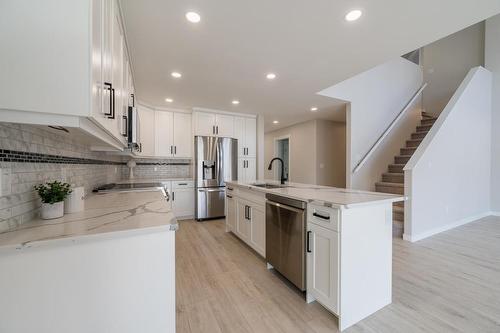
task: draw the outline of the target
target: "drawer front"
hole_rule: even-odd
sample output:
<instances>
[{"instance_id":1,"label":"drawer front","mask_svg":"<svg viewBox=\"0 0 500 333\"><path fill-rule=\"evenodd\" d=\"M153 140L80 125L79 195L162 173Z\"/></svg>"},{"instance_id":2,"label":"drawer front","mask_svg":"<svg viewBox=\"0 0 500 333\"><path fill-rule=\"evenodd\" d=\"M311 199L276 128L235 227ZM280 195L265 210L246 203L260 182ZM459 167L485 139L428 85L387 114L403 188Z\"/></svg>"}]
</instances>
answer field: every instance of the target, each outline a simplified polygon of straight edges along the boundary
<instances>
[{"instance_id":1,"label":"drawer front","mask_svg":"<svg viewBox=\"0 0 500 333\"><path fill-rule=\"evenodd\" d=\"M332 208L311 204L309 204L308 209L308 222L315 224L334 231L339 231L339 217L340 213L338 209Z\"/></svg>"},{"instance_id":2,"label":"drawer front","mask_svg":"<svg viewBox=\"0 0 500 333\"><path fill-rule=\"evenodd\" d=\"M173 189L190 188L194 188L194 181L172 181L172 187Z\"/></svg>"}]
</instances>

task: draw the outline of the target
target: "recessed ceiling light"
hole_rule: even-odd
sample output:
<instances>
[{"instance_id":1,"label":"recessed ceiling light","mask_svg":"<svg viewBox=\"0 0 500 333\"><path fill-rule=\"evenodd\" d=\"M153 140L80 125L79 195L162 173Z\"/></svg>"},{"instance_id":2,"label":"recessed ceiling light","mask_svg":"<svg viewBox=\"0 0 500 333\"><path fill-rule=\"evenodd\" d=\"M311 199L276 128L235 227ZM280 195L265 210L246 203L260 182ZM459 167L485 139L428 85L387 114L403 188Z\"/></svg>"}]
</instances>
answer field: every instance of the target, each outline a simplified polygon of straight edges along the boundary
<instances>
[{"instance_id":1,"label":"recessed ceiling light","mask_svg":"<svg viewBox=\"0 0 500 333\"><path fill-rule=\"evenodd\" d=\"M173 72L172 71L171 76L175 78L179 78L183 75L181 73L177 72Z\"/></svg>"},{"instance_id":2,"label":"recessed ceiling light","mask_svg":"<svg viewBox=\"0 0 500 333\"><path fill-rule=\"evenodd\" d=\"M198 13L194 12L187 12L186 15L185 14L187 20L193 23L197 23L200 22L201 18L201 17Z\"/></svg>"},{"instance_id":3,"label":"recessed ceiling light","mask_svg":"<svg viewBox=\"0 0 500 333\"><path fill-rule=\"evenodd\" d=\"M278 124L280 122L276 120L275 121L274 119L273 124Z\"/></svg>"},{"instance_id":4,"label":"recessed ceiling light","mask_svg":"<svg viewBox=\"0 0 500 333\"><path fill-rule=\"evenodd\" d=\"M238 100L234 100L233 99L232 104L237 105L240 103Z\"/></svg>"},{"instance_id":5,"label":"recessed ceiling light","mask_svg":"<svg viewBox=\"0 0 500 333\"><path fill-rule=\"evenodd\" d=\"M172 103L173 101L174 100L170 98L166 98L165 101L169 103Z\"/></svg>"},{"instance_id":6,"label":"recessed ceiling light","mask_svg":"<svg viewBox=\"0 0 500 333\"><path fill-rule=\"evenodd\" d=\"M347 21L354 21L358 19L362 16L362 11L360 10L352 10L346 14L345 19Z\"/></svg>"},{"instance_id":7,"label":"recessed ceiling light","mask_svg":"<svg viewBox=\"0 0 500 333\"><path fill-rule=\"evenodd\" d=\"M272 80L276 78L276 74L272 73L268 73L266 76L267 79Z\"/></svg>"},{"instance_id":8,"label":"recessed ceiling light","mask_svg":"<svg viewBox=\"0 0 500 333\"><path fill-rule=\"evenodd\" d=\"M310 110L310 111L315 112L319 109L316 107L312 107Z\"/></svg>"}]
</instances>

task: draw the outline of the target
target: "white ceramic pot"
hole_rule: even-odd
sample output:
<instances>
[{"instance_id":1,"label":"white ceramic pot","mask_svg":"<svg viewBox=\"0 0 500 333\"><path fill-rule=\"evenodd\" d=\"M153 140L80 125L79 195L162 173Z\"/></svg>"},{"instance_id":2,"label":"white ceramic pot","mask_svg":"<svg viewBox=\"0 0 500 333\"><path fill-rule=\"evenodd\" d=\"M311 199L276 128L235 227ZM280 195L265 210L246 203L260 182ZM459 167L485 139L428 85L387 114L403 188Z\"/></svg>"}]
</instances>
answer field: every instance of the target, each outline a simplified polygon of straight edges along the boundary
<instances>
[{"instance_id":1,"label":"white ceramic pot","mask_svg":"<svg viewBox=\"0 0 500 333\"><path fill-rule=\"evenodd\" d=\"M46 203L42 203L41 210L41 218L44 219L53 219L62 217L64 214L64 201L59 201L61 202L53 203L54 204Z\"/></svg>"}]
</instances>

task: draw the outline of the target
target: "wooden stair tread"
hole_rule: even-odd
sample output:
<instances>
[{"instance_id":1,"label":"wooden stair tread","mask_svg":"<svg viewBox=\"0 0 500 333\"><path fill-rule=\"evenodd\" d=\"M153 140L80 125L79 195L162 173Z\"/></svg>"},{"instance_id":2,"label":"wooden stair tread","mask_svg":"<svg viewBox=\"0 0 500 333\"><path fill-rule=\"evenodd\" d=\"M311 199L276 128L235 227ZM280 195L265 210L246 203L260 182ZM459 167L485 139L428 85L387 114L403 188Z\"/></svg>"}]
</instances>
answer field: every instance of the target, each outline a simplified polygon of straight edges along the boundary
<instances>
[{"instance_id":1,"label":"wooden stair tread","mask_svg":"<svg viewBox=\"0 0 500 333\"><path fill-rule=\"evenodd\" d=\"M380 186L393 187L404 187L404 185L403 183L399 183L387 182L379 181L381 182L377 182L376 185Z\"/></svg>"}]
</instances>

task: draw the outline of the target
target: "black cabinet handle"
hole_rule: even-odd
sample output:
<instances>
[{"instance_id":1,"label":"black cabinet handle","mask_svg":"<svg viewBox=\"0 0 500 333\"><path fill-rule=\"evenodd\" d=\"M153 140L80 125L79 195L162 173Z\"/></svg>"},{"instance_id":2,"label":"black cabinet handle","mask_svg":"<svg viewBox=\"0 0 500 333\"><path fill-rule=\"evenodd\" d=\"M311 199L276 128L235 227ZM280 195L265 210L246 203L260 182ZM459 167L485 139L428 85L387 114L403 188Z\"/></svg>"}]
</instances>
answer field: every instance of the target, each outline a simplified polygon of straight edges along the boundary
<instances>
[{"instance_id":1,"label":"black cabinet handle","mask_svg":"<svg viewBox=\"0 0 500 333\"><path fill-rule=\"evenodd\" d=\"M227 187L227 191L228 190L232 191L233 189L234 188Z\"/></svg>"},{"instance_id":2,"label":"black cabinet handle","mask_svg":"<svg viewBox=\"0 0 500 333\"><path fill-rule=\"evenodd\" d=\"M185 185L184 186L189 185L186 183L178 183L179 186Z\"/></svg>"},{"instance_id":3,"label":"black cabinet handle","mask_svg":"<svg viewBox=\"0 0 500 333\"><path fill-rule=\"evenodd\" d=\"M315 212L316 213L311 214L315 217L326 220L330 220L330 216L326 216L319 214Z\"/></svg>"},{"instance_id":4,"label":"black cabinet handle","mask_svg":"<svg viewBox=\"0 0 500 333\"><path fill-rule=\"evenodd\" d=\"M111 88L111 93L112 99L111 97L112 102L112 106L111 115L107 117L110 119L115 119L115 89L113 88Z\"/></svg>"},{"instance_id":5,"label":"black cabinet handle","mask_svg":"<svg viewBox=\"0 0 500 333\"><path fill-rule=\"evenodd\" d=\"M124 115L121 117L123 117L124 123L124 133L123 131L122 136L127 137L128 135L128 117Z\"/></svg>"},{"instance_id":6,"label":"black cabinet handle","mask_svg":"<svg viewBox=\"0 0 500 333\"><path fill-rule=\"evenodd\" d=\"M108 117L109 117L112 115L113 99L112 90L113 92L112 84L108 82L104 82L104 84L109 90L110 101L108 102L110 103L109 108L109 112L104 112L104 115Z\"/></svg>"},{"instance_id":7,"label":"black cabinet handle","mask_svg":"<svg viewBox=\"0 0 500 333\"><path fill-rule=\"evenodd\" d=\"M170 146L170 152L172 156L173 153L173 146Z\"/></svg>"},{"instance_id":8,"label":"black cabinet handle","mask_svg":"<svg viewBox=\"0 0 500 333\"><path fill-rule=\"evenodd\" d=\"M130 95L132 99L132 107L135 107L135 95L134 94L130 94Z\"/></svg>"},{"instance_id":9,"label":"black cabinet handle","mask_svg":"<svg viewBox=\"0 0 500 333\"><path fill-rule=\"evenodd\" d=\"M175 192L172 192L172 201L175 201Z\"/></svg>"},{"instance_id":10,"label":"black cabinet handle","mask_svg":"<svg viewBox=\"0 0 500 333\"><path fill-rule=\"evenodd\" d=\"M216 134L218 134L219 133L218 128L218 124L216 127Z\"/></svg>"},{"instance_id":11,"label":"black cabinet handle","mask_svg":"<svg viewBox=\"0 0 500 333\"><path fill-rule=\"evenodd\" d=\"M215 126L213 126L213 134L215 134Z\"/></svg>"},{"instance_id":12,"label":"black cabinet handle","mask_svg":"<svg viewBox=\"0 0 500 333\"><path fill-rule=\"evenodd\" d=\"M175 145L174 147L174 152L175 156L177 154L177 150Z\"/></svg>"},{"instance_id":13,"label":"black cabinet handle","mask_svg":"<svg viewBox=\"0 0 500 333\"><path fill-rule=\"evenodd\" d=\"M306 244L306 248L308 253L309 253L313 252L310 250L310 236L312 232L313 231L307 231Z\"/></svg>"},{"instance_id":14,"label":"black cabinet handle","mask_svg":"<svg viewBox=\"0 0 500 333\"><path fill-rule=\"evenodd\" d=\"M251 212L251 208L252 207L248 206L248 220L251 221L251 216L252 218L251 214L252 216Z\"/></svg>"},{"instance_id":15,"label":"black cabinet handle","mask_svg":"<svg viewBox=\"0 0 500 333\"><path fill-rule=\"evenodd\" d=\"M142 152L142 143L139 143L139 152L143 153Z\"/></svg>"},{"instance_id":16,"label":"black cabinet handle","mask_svg":"<svg viewBox=\"0 0 500 333\"><path fill-rule=\"evenodd\" d=\"M227 195L226 194L227 198L231 199L234 198L230 195Z\"/></svg>"}]
</instances>

